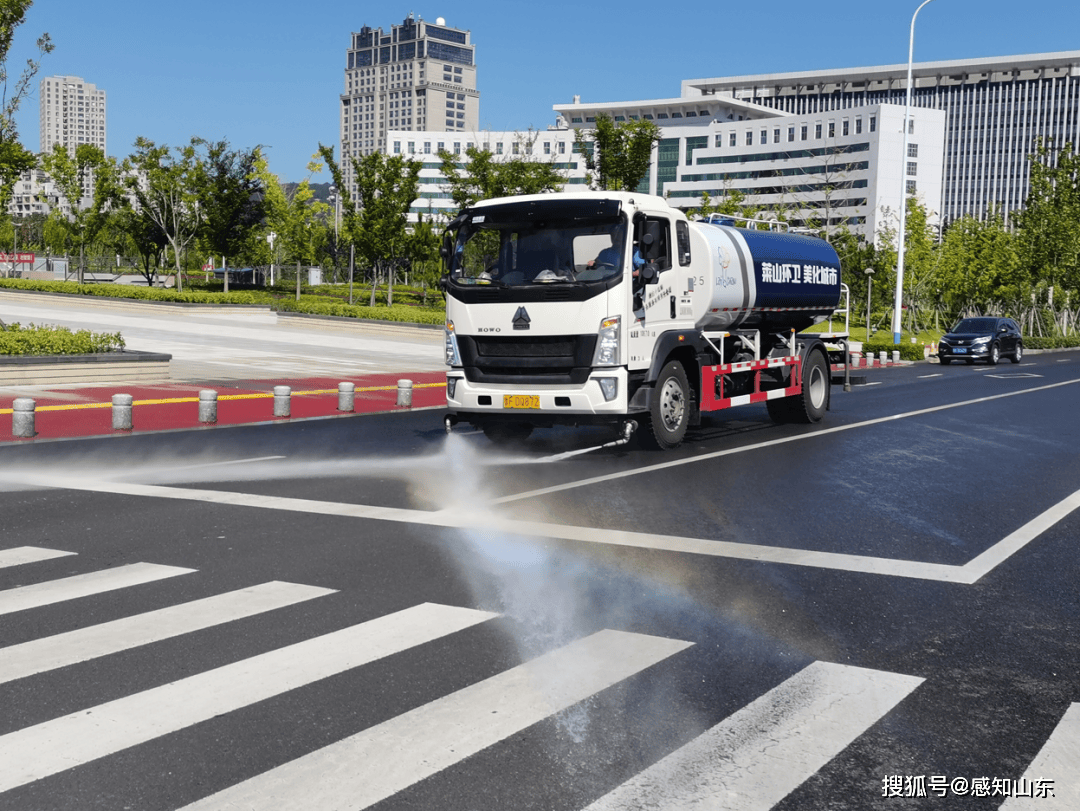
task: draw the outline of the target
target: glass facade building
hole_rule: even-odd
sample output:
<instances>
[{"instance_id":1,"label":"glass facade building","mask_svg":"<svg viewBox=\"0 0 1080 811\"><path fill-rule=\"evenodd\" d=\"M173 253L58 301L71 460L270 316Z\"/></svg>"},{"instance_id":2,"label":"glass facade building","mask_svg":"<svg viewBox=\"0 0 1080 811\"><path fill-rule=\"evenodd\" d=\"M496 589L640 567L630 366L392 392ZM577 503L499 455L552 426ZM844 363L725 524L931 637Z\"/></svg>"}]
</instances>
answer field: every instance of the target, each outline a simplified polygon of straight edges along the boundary
<instances>
[{"instance_id":1,"label":"glass facade building","mask_svg":"<svg viewBox=\"0 0 1080 811\"><path fill-rule=\"evenodd\" d=\"M1040 138L1054 151L1071 144L1074 151L1080 148L1080 51L965 60L916 63L913 67L912 107L940 110L946 114L945 149L942 176L941 219L946 223L966 214L981 218L994 209L1007 216L1021 207L1028 191L1030 156ZM905 105L907 64L849 69L688 80L682 82L682 97L729 97L799 116L840 114L875 105Z\"/></svg>"}]
</instances>

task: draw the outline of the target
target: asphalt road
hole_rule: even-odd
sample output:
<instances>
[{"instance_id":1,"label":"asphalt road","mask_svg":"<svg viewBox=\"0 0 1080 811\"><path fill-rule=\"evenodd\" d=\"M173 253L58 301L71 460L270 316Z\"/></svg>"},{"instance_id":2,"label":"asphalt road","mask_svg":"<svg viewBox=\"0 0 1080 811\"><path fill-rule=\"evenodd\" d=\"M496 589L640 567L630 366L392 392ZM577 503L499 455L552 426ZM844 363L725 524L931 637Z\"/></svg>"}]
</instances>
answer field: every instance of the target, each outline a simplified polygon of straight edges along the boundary
<instances>
[{"instance_id":1,"label":"asphalt road","mask_svg":"<svg viewBox=\"0 0 1080 811\"><path fill-rule=\"evenodd\" d=\"M653 454L631 445L551 460L612 438L594 429L543 430L514 451L497 451L477 432L444 436L436 411L0 448L0 646L0 809L350 808L409 809L815 809L999 808L1016 789L1039 795L1004 808L1080 808L1080 512L1079 353L1041 354L993 368L920 366L867 373L871 385L834 391L832 410L820 426L773 426L760 405L713 416L678 451Z\"/></svg>"}]
</instances>

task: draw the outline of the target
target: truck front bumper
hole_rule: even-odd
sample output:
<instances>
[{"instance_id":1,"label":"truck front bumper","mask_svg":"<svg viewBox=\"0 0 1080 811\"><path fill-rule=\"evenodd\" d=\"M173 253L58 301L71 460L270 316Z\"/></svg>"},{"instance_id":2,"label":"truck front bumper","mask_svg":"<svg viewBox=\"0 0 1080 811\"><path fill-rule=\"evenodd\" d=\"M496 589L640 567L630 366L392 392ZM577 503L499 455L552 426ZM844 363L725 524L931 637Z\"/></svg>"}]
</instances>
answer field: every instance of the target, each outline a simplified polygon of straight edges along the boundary
<instances>
[{"instance_id":1,"label":"truck front bumper","mask_svg":"<svg viewBox=\"0 0 1080 811\"><path fill-rule=\"evenodd\" d=\"M447 408L462 419L474 423L501 420L527 421L538 425L565 423L614 422L627 414L628 376L625 368L594 369L585 383L578 385L482 384L469 382L462 371L456 369L447 373Z\"/></svg>"}]
</instances>

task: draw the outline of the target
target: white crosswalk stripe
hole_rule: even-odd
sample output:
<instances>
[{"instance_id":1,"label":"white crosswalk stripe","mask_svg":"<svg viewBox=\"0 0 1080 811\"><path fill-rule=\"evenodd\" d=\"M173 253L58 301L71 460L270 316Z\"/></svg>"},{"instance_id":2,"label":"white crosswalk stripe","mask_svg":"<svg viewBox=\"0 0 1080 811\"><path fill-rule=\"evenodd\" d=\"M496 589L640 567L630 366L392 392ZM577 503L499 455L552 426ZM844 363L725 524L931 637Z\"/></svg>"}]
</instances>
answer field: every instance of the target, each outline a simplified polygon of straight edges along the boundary
<instances>
[{"instance_id":1,"label":"white crosswalk stripe","mask_svg":"<svg viewBox=\"0 0 1080 811\"><path fill-rule=\"evenodd\" d=\"M1043 811L1076 811L1080 806L1080 703L1072 703L1021 779L1022 790L1030 792L1032 796L1015 796L1005 801L1001 806L1001 811L1022 811L1026 809L1039 809ZM1041 780L1053 781L1051 793L1040 794L1034 786Z\"/></svg>"},{"instance_id":2,"label":"white crosswalk stripe","mask_svg":"<svg viewBox=\"0 0 1080 811\"><path fill-rule=\"evenodd\" d=\"M363 809L490 746L686 648L693 643L610 630L600 632L397 717L187 807L186 811L208 811L212 809Z\"/></svg>"},{"instance_id":3,"label":"white crosswalk stripe","mask_svg":"<svg viewBox=\"0 0 1080 811\"><path fill-rule=\"evenodd\" d=\"M468 759L692 647L693 642L606 629L351 735L196 801L181 811L226 811L230 809L364 809L381 802ZM659 811L767 811L809 779L914 691L923 678L817 661L588 805L583 811L649 808ZM184 730L198 738L197 724L489 621L496 613L426 603L0 735L0 794ZM337 593L332 589L273 581L0 648L0 685ZM0 615L108 592L196 570L141 563L0 591ZM1008 799L1001 810L1080 808L1080 784L1067 778L1080 768L1080 704L1072 704L1021 780L1054 779L1055 796ZM16 566L72 554L36 546L0 550L0 566Z\"/></svg>"},{"instance_id":4,"label":"white crosswalk stripe","mask_svg":"<svg viewBox=\"0 0 1080 811\"><path fill-rule=\"evenodd\" d=\"M26 546L0 550L0 568L12 567L71 555L75 553L38 547Z\"/></svg>"},{"instance_id":5,"label":"white crosswalk stripe","mask_svg":"<svg viewBox=\"0 0 1080 811\"><path fill-rule=\"evenodd\" d=\"M120 699L0 736L0 792L5 791L105 756L344 671L464 629L497 616L487 612L433 604L424 604L301 642Z\"/></svg>"},{"instance_id":6,"label":"white crosswalk stripe","mask_svg":"<svg viewBox=\"0 0 1080 811\"><path fill-rule=\"evenodd\" d=\"M135 563L122 566L0 591L0 615L7 614L128 587L152 582L175 576L192 573L197 570L178 567L146 563Z\"/></svg>"},{"instance_id":7,"label":"white crosswalk stripe","mask_svg":"<svg viewBox=\"0 0 1080 811\"><path fill-rule=\"evenodd\" d=\"M919 685L922 678L822 662L815 662L716 726L592 804L585 811L617 811L634 808L676 811L707 808L712 811L766 811L804 782Z\"/></svg>"},{"instance_id":8,"label":"white crosswalk stripe","mask_svg":"<svg viewBox=\"0 0 1080 811\"><path fill-rule=\"evenodd\" d=\"M159 641L333 593L333 590L281 582L271 582L264 584L39 639L0 649L0 684L42 672Z\"/></svg>"}]
</instances>

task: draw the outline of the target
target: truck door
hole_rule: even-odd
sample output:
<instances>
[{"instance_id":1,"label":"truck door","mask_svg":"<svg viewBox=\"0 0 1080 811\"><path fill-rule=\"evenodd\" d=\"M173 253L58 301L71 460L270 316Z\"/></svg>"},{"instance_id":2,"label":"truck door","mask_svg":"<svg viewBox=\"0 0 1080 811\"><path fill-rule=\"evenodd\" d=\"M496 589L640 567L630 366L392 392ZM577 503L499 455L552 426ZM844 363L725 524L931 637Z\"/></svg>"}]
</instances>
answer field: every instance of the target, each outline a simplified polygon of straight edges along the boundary
<instances>
[{"instance_id":1,"label":"truck door","mask_svg":"<svg viewBox=\"0 0 1080 811\"><path fill-rule=\"evenodd\" d=\"M656 237L656 243L642 252L646 262L652 261L656 269L655 277L646 281L643 274L636 275L633 286L635 291L635 310L641 313L646 325L660 327L667 325L677 317L677 302L674 297L676 293L672 283L672 254L671 221L665 217L645 217L638 225L640 235L651 231Z\"/></svg>"}]
</instances>

